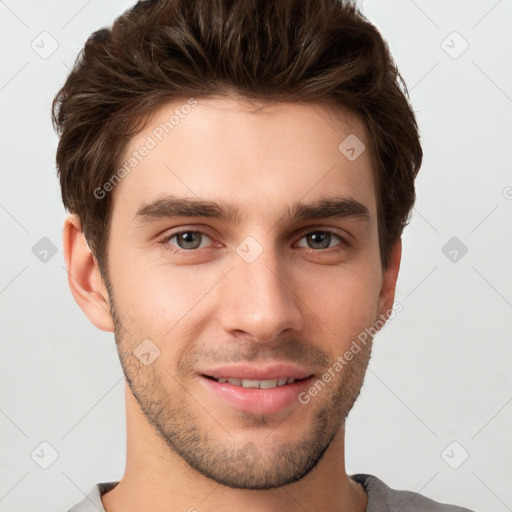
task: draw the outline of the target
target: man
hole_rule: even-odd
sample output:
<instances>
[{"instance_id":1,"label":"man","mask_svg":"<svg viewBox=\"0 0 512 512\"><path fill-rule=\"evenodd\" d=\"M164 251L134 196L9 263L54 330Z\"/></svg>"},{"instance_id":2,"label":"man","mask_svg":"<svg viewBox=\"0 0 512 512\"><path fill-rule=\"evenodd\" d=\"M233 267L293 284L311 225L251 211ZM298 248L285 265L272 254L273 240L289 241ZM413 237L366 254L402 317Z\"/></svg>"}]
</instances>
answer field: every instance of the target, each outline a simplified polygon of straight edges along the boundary
<instances>
[{"instance_id":1,"label":"man","mask_svg":"<svg viewBox=\"0 0 512 512\"><path fill-rule=\"evenodd\" d=\"M466 511L412 493L393 490L374 475L345 473L344 423L361 389L375 334L394 312L395 287L401 258L401 235L415 199L414 180L423 160L415 118L386 45L376 29L351 5L334 0L197 0L143 1L117 19L112 28L93 33L54 103L54 122L61 136L57 160L64 204L72 214L66 219L63 244L72 294L93 325L114 333L126 381L127 463L122 481L97 484L73 512L102 509L107 512L212 511Z\"/></svg>"}]
</instances>

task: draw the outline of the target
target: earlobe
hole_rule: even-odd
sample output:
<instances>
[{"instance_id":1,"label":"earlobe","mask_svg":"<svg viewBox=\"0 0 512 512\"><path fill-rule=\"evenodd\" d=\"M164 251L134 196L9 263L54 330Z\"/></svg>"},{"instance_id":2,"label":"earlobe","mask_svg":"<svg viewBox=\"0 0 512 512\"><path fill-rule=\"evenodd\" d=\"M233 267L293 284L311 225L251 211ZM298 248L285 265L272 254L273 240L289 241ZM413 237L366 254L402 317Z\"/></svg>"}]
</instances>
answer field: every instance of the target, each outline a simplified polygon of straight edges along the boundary
<instances>
[{"instance_id":1,"label":"earlobe","mask_svg":"<svg viewBox=\"0 0 512 512\"><path fill-rule=\"evenodd\" d=\"M102 279L97 262L87 244L81 228L81 221L77 215L71 214L65 219L63 235L63 251L68 274L68 280L71 291L77 303L92 323L101 330L113 332L114 328L109 309L108 293Z\"/></svg>"},{"instance_id":2,"label":"earlobe","mask_svg":"<svg viewBox=\"0 0 512 512\"><path fill-rule=\"evenodd\" d=\"M379 298L379 318L387 318L391 312L393 307L397 280L400 266L402 246L401 239L399 239L393 246L391 251L389 264L386 269L383 270L383 277L381 290Z\"/></svg>"}]
</instances>

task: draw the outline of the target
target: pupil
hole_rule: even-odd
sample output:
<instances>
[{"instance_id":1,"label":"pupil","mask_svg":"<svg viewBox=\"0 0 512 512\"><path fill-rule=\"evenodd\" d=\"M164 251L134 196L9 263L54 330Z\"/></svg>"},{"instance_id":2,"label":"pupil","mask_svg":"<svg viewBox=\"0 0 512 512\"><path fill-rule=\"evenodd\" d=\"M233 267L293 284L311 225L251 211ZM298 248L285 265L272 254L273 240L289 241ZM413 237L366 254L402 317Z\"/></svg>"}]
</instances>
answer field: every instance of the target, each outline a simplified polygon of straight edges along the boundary
<instances>
[{"instance_id":1,"label":"pupil","mask_svg":"<svg viewBox=\"0 0 512 512\"><path fill-rule=\"evenodd\" d=\"M197 240L195 243L194 241L194 237L196 237L196 234L191 232L186 232L181 234L181 240L185 243L183 244L179 244L183 247L181 248L189 249L196 248L195 245L197 245Z\"/></svg>"},{"instance_id":2,"label":"pupil","mask_svg":"<svg viewBox=\"0 0 512 512\"><path fill-rule=\"evenodd\" d=\"M330 239L330 235L329 233L321 232L316 232L309 236L313 239L313 243L320 243L322 247L320 248L324 248L328 247Z\"/></svg>"}]
</instances>

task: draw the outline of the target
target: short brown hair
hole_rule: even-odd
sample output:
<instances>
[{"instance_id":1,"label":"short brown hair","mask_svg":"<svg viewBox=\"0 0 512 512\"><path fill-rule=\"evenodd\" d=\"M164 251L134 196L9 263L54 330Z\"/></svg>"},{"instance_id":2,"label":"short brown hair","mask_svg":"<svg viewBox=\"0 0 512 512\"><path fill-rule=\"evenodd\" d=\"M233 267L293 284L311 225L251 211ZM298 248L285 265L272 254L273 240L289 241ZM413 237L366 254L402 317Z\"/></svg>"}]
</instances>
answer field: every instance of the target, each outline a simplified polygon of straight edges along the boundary
<instances>
[{"instance_id":1,"label":"short brown hair","mask_svg":"<svg viewBox=\"0 0 512 512\"><path fill-rule=\"evenodd\" d=\"M64 206L80 217L84 234L104 276L108 274L106 253L111 215L112 193L99 200L93 192L115 174L131 137L141 130L151 115L164 104L182 97L206 98L217 97L234 92L242 97L260 102L319 102L357 114L366 124L376 183L379 245L382 268L388 267L392 245L400 238L415 200L414 180L422 162L422 151L415 117L408 101L408 91L385 42L378 31L353 4L336 0L147 0L139 2L116 19L112 27L96 31L89 37L64 85L53 99L52 120L60 138L56 158Z\"/></svg>"}]
</instances>

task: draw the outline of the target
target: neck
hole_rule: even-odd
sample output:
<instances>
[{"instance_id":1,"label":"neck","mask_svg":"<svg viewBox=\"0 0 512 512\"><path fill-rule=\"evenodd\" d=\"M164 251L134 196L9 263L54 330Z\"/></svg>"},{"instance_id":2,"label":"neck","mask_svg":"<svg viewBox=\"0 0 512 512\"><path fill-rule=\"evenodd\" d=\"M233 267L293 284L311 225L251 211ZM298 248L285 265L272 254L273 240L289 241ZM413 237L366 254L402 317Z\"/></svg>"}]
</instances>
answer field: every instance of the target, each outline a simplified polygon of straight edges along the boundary
<instances>
[{"instance_id":1,"label":"neck","mask_svg":"<svg viewBox=\"0 0 512 512\"><path fill-rule=\"evenodd\" d=\"M323 510L351 512L364 512L367 502L367 495L363 488L347 476L345 469L344 446L344 426L340 428L317 466L301 480L282 487L268 490L257 490L235 489L221 485L199 473L168 447L147 422L131 393L126 386L127 436L127 456L124 476L115 488L101 497L106 512L165 512L172 510L215 512L221 509L226 512L240 511L255 512L263 509L269 512L297 512L305 510L315 512Z\"/></svg>"}]
</instances>

